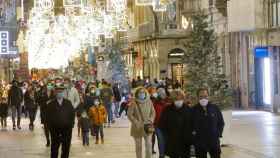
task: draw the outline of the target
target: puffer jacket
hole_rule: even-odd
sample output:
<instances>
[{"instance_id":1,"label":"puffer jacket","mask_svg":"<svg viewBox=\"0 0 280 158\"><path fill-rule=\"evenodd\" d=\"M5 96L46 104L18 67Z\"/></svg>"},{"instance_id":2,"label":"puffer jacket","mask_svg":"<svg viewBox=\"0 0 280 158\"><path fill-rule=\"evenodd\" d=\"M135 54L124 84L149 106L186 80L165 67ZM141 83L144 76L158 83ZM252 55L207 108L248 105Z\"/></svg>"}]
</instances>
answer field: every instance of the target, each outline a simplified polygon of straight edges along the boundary
<instances>
[{"instance_id":1,"label":"puffer jacket","mask_svg":"<svg viewBox=\"0 0 280 158\"><path fill-rule=\"evenodd\" d=\"M101 125L105 123L106 121L107 113L105 107L102 105L98 105L100 106L92 106L89 111L89 115L92 123L94 124L92 125Z\"/></svg>"},{"instance_id":2,"label":"puffer jacket","mask_svg":"<svg viewBox=\"0 0 280 158\"><path fill-rule=\"evenodd\" d=\"M153 122L155 118L155 112L152 101L151 102L149 94L146 89L146 99L143 101L141 101L135 98L131 102L128 109L128 117L132 125L131 126L131 136L134 137L141 137L145 136L144 125L144 124L149 123L153 123ZM145 88L141 87L135 90L136 95L138 91ZM142 120L140 110L139 112L138 106L141 110L143 115L144 120Z\"/></svg>"}]
</instances>

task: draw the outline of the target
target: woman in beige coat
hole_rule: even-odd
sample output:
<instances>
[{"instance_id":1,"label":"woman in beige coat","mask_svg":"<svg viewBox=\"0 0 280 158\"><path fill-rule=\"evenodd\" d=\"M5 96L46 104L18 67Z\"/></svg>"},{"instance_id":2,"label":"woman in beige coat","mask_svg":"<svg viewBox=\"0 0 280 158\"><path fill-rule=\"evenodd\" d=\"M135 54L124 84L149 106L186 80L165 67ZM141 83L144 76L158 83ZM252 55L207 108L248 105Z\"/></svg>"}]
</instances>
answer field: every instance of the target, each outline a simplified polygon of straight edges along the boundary
<instances>
[{"instance_id":1,"label":"woman in beige coat","mask_svg":"<svg viewBox=\"0 0 280 158\"><path fill-rule=\"evenodd\" d=\"M142 158L142 140L144 137L145 143L146 158L151 158L152 156L152 149L151 140L152 134L146 134L144 130L144 124L150 123L154 123L153 122L155 118L155 111L152 102L151 102L149 94L145 88L141 87L135 90L135 97L133 101L131 103L128 110L128 117L132 125L131 126L131 135L134 139L135 140L136 152L136 157L138 158ZM141 113L143 114L143 118L142 120Z\"/></svg>"}]
</instances>

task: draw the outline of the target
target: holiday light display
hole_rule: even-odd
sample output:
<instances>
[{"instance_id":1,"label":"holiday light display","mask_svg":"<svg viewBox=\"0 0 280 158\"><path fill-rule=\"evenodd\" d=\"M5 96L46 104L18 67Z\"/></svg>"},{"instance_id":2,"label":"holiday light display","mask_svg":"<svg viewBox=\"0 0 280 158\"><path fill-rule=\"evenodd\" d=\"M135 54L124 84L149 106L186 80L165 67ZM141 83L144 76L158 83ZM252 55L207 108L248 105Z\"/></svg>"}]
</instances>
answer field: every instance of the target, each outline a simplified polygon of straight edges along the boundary
<instances>
[{"instance_id":1,"label":"holiday light display","mask_svg":"<svg viewBox=\"0 0 280 158\"><path fill-rule=\"evenodd\" d=\"M107 12L105 7L100 6L100 4L87 4L79 5L80 9L70 0L64 2L65 6L64 7L64 14L58 15L53 11L57 8L51 9L55 1L53 0L37 0L36 6L30 11L30 18L28 21L28 28L26 38L26 43L29 54L29 68L58 68L67 66L69 59L89 46L94 46L98 45L98 37L103 34L107 38L112 38L115 31L126 29L126 0L113 0L112 3L110 12ZM46 2L48 3L42 3L42 1ZM74 7L70 5L74 5Z\"/></svg>"}]
</instances>

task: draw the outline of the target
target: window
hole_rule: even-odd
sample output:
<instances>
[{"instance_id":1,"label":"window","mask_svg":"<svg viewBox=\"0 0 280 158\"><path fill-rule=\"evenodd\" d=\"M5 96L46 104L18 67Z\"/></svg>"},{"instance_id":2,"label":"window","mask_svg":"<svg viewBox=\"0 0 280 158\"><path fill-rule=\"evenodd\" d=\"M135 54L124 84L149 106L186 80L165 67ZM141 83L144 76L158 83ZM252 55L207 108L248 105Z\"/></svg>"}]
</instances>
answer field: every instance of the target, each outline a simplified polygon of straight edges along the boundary
<instances>
[{"instance_id":1,"label":"window","mask_svg":"<svg viewBox=\"0 0 280 158\"><path fill-rule=\"evenodd\" d=\"M272 22L271 23L272 27L280 26L280 0L272 0L271 4L272 16L272 20L271 18Z\"/></svg>"}]
</instances>

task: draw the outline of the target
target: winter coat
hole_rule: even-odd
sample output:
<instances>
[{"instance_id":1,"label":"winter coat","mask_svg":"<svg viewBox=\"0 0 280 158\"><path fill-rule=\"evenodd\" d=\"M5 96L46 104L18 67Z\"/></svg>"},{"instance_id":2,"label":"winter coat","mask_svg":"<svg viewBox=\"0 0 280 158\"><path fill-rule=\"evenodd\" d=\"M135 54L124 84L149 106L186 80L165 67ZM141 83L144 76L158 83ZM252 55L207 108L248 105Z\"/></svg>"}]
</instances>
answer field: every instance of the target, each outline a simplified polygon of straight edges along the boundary
<instances>
[{"instance_id":1,"label":"winter coat","mask_svg":"<svg viewBox=\"0 0 280 158\"><path fill-rule=\"evenodd\" d=\"M36 109L37 107L37 105L35 101L35 92L33 92L29 90L27 90L24 95L24 99L26 108L29 109Z\"/></svg>"},{"instance_id":2,"label":"winter coat","mask_svg":"<svg viewBox=\"0 0 280 158\"><path fill-rule=\"evenodd\" d=\"M146 96L147 96L144 102L140 101L137 99L132 100L128 109L128 117L132 125L131 126L131 136L134 137L141 137L145 136L144 125L144 124L149 123L153 123L153 122L155 118L155 112L152 101L151 101L148 93L146 90ZM143 115L144 120L142 120L140 110L139 112L138 106L141 110ZM136 92L138 91L137 89Z\"/></svg>"},{"instance_id":3,"label":"winter coat","mask_svg":"<svg viewBox=\"0 0 280 158\"><path fill-rule=\"evenodd\" d=\"M191 111L189 107L185 106L179 109L176 108L174 104L170 106L166 107L164 111L162 112L159 124L159 128L160 128L164 135L166 146L166 155L170 156L175 155L183 156L184 155L189 152L190 146L191 145L192 131Z\"/></svg>"},{"instance_id":4,"label":"winter coat","mask_svg":"<svg viewBox=\"0 0 280 158\"><path fill-rule=\"evenodd\" d=\"M80 123L82 131L83 132L89 132L90 128L91 128L90 121L88 117L81 117L80 119Z\"/></svg>"},{"instance_id":5,"label":"winter coat","mask_svg":"<svg viewBox=\"0 0 280 158\"><path fill-rule=\"evenodd\" d=\"M53 93L51 92L49 96L48 95L46 91L42 90L41 90L38 95L37 101L40 107L40 111L41 121L42 124L48 123L47 122L46 118L48 114L47 113L47 109L48 103L50 103L53 99L54 101L55 97Z\"/></svg>"},{"instance_id":6,"label":"winter coat","mask_svg":"<svg viewBox=\"0 0 280 158\"><path fill-rule=\"evenodd\" d=\"M93 105L94 107L94 100L99 98L95 96L85 95L84 102L84 109L85 107L86 111L90 111L89 110Z\"/></svg>"},{"instance_id":7,"label":"winter coat","mask_svg":"<svg viewBox=\"0 0 280 158\"><path fill-rule=\"evenodd\" d=\"M169 104L170 101L167 99L160 100L156 99L154 101L153 99L153 104L156 114L156 116L154 122L155 127L157 127L159 124L160 119L161 115L164 110Z\"/></svg>"},{"instance_id":8,"label":"winter coat","mask_svg":"<svg viewBox=\"0 0 280 158\"><path fill-rule=\"evenodd\" d=\"M90 108L89 113L90 118L92 123L95 125L102 125L106 122L107 114L105 107L102 105L98 105L100 106L94 106Z\"/></svg>"},{"instance_id":9,"label":"winter coat","mask_svg":"<svg viewBox=\"0 0 280 158\"><path fill-rule=\"evenodd\" d=\"M47 119L47 123L50 129L67 129L72 128L74 127L75 117L75 111L70 101L66 99L63 99L62 105L59 105L57 99L53 99L47 106L47 114L48 112Z\"/></svg>"},{"instance_id":10,"label":"winter coat","mask_svg":"<svg viewBox=\"0 0 280 158\"><path fill-rule=\"evenodd\" d=\"M113 94L112 89L108 87L103 87L105 88L101 89L101 98L102 102L106 105L104 106L110 105L110 104L112 101Z\"/></svg>"},{"instance_id":11,"label":"winter coat","mask_svg":"<svg viewBox=\"0 0 280 158\"><path fill-rule=\"evenodd\" d=\"M15 86L12 86L8 93L8 104L11 106L20 106L20 105L23 100L23 95L22 91L19 87Z\"/></svg>"},{"instance_id":12,"label":"winter coat","mask_svg":"<svg viewBox=\"0 0 280 158\"><path fill-rule=\"evenodd\" d=\"M67 89L65 93L66 95L65 94L66 99L67 99L71 102L74 109L76 109L79 105L81 101L80 100L80 96L78 90L74 87L69 88L71 89Z\"/></svg>"},{"instance_id":13,"label":"winter coat","mask_svg":"<svg viewBox=\"0 0 280 158\"><path fill-rule=\"evenodd\" d=\"M224 125L224 120L221 112L217 106L213 104L209 103L207 106L207 110L205 111L201 105L197 105L193 107L193 126L194 134L195 145L200 148L206 149L218 147L220 146L220 143L219 138L222 137L223 130L225 123Z\"/></svg>"}]
</instances>

